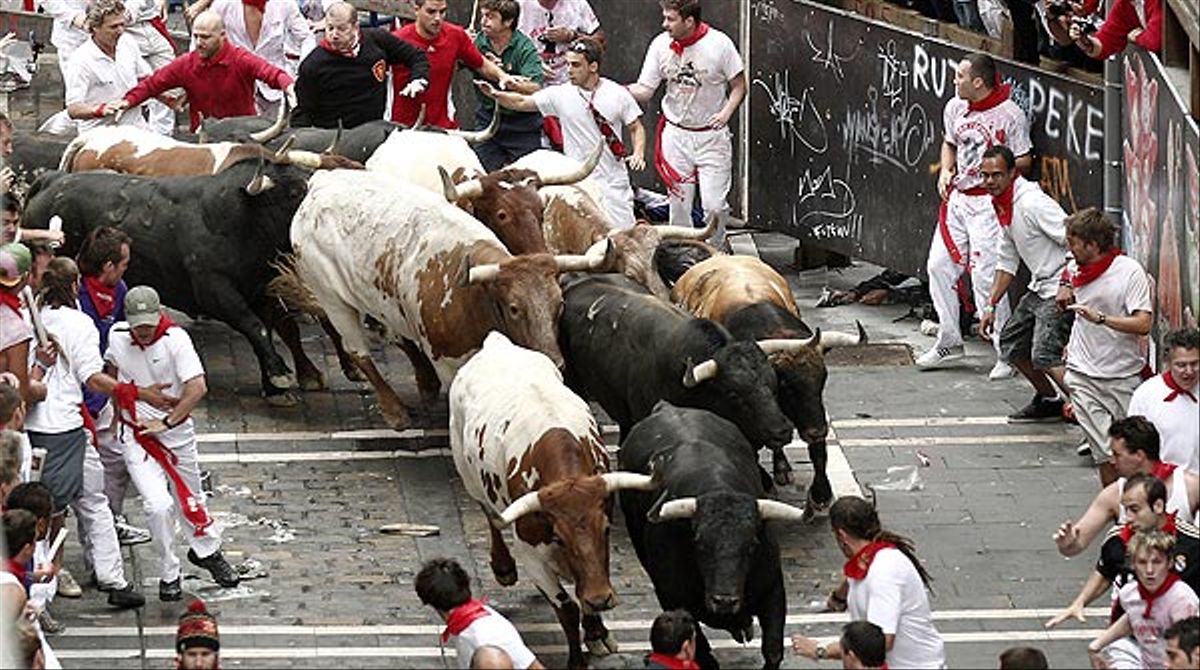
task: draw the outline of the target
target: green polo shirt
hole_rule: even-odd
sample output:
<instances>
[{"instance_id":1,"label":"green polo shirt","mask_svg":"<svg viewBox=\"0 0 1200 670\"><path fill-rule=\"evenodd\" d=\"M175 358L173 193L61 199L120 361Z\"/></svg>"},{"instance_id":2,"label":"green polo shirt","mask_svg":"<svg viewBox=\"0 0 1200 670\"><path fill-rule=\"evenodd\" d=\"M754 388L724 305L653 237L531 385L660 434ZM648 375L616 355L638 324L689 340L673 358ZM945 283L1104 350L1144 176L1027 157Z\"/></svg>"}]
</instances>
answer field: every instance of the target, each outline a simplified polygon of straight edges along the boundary
<instances>
[{"instance_id":1,"label":"green polo shirt","mask_svg":"<svg viewBox=\"0 0 1200 670\"><path fill-rule=\"evenodd\" d=\"M512 37L504 51L499 54L502 67L506 73L523 76L541 84L543 80L542 62L537 47L531 39L519 30L514 30ZM531 132L542 128L542 116L536 112L518 112L502 109L503 118L499 132ZM493 108L495 103L477 90L478 105L476 115L476 128L486 127L491 121ZM480 31L474 41L475 46L485 55L496 53L489 38Z\"/></svg>"}]
</instances>

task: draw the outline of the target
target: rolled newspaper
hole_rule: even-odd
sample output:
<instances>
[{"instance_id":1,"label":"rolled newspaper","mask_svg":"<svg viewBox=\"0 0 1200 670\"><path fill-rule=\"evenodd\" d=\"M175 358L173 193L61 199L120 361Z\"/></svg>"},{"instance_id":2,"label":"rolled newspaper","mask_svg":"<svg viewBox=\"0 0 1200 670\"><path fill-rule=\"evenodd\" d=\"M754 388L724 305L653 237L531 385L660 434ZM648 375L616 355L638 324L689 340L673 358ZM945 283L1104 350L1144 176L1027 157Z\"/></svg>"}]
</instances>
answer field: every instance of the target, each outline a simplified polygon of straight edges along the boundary
<instances>
[{"instance_id":1,"label":"rolled newspaper","mask_svg":"<svg viewBox=\"0 0 1200 670\"><path fill-rule=\"evenodd\" d=\"M48 222L48 230L55 232L61 232L63 225L63 221L59 215L53 215ZM49 245L52 248L57 248L61 245L57 242L50 242Z\"/></svg>"},{"instance_id":2,"label":"rolled newspaper","mask_svg":"<svg viewBox=\"0 0 1200 670\"><path fill-rule=\"evenodd\" d=\"M33 293L28 285L21 289L20 294L29 312L39 346L45 346L49 341L49 337L41 319L40 313L35 304Z\"/></svg>"}]
</instances>

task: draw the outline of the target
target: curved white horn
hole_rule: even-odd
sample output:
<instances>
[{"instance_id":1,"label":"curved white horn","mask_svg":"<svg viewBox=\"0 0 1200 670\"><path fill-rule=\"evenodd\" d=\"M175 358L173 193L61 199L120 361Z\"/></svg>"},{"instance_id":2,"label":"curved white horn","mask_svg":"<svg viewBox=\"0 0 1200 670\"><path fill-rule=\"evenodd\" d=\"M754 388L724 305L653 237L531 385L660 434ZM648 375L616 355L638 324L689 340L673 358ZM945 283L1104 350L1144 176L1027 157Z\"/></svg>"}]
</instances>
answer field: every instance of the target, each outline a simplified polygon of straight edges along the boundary
<instances>
[{"instance_id":1,"label":"curved white horn","mask_svg":"<svg viewBox=\"0 0 1200 670\"><path fill-rule=\"evenodd\" d=\"M497 108L493 114L492 120L486 128L481 131L466 131L454 129L447 129L446 133L450 135L461 137L470 144L479 144L488 141L494 137L499 127L500 114Z\"/></svg>"},{"instance_id":2,"label":"curved white horn","mask_svg":"<svg viewBox=\"0 0 1200 670\"><path fill-rule=\"evenodd\" d=\"M862 345L867 343L868 337L860 321L856 321L857 335L850 335L845 333L831 332L821 334L820 342L823 349L827 349L835 347L854 346Z\"/></svg>"},{"instance_id":3,"label":"curved white horn","mask_svg":"<svg viewBox=\"0 0 1200 670\"><path fill-rule=\"evenodd\" d=\"M481 195L483 191L482 183L477 179L472 179L456 185L447 171L443 166L439 165L438 169L442 184L444 197L452 204L456 203L461 199L473 199Z\"/></svg>"},{"instance_id":4,"label":"curved white horn","mask_svg":"<svg viewBox=\"0 0 1200 670\"><path fill-rule=\"evenodd\" d=\"M252 141L260 143L265 143L279 136L287 126L287 120L288 108L286 95L280 105L276 121L272 125L265 129L248 135Z\"/></svg>"},{"instance_id":5,"label":"curved white horn","mask_svg":"<svg viewBox=\"0 0 1200 670\"><path fill-rule=\"evenodd\" d=\"M582 255L555 255L555 262L559 272L578 272L602 270L610 266L615 254L615 245L609 237L595 243Z\"/></svg>"},{"instance_id":6,"label":"curved white horn","mask_svg":"<svg viewBox=\"0 0 1200 670\"><path fill-rule=\"evenodd\" d=\"M342 120L339 116L335 137L331 143L322 153L327 154L333 154L341 140L344 128Z\"/></svg>"},{"instance_id":7,"label":"curved white horn","mask_svg":"<svg viewBox=\"0 0 1200 670\"><path fill-rule=\"evenodd\" d=\"M695 513L698 500L694 497L685 497L666 502L659 508L656 520L663 521L663 520L684 519L691 518Z\"/></svg>"},{"instance_id":8,"label":"curved white horn","mask_svg":"<svg viewBox=\"0 0 1200 670\"><path fill-rule=\"evenodd\" d=\"M295 134L289 136L274 154L273 159L280 162L290 151L295 142Z\"/></svg>"},{"instance_id":9,"label":"curved white horn","mask_svg":"<svg viewBox=\"0 0 1200 670\"><path fill-rule=\"evenodd\" d=\"M775 353L787 353L799 351L808 345L807 340L787 339L766 339L755 342L759 348L768 356Z\"/></svg>"},{"instance_id":10,"label":"curved white horn","mask_svg":"<svg viewBox=\"0 0 1200 670\"><path fill-rule=\"evenodd\" d=\"M717 363L713 360L709 359L693 366L690 357L687 361L687 368L683 378L682 383L685 388L692 388L702 382L716 377L719 371Z\"/></svg>"},{"instance_id":11,"label":"curved white horn","mask_svg":"<svg viewBox=\"0 0 1200 670\"><path fill-rule=\"evenodd\" d=\"M619 490L625 489L647 491L656 489L659 484L652 476L638 473L622 471L602 474L601 479L606 483L606 491L610 494Z\"/></svg>"},{"instance_id":12,"label":"curved white horn","mask_svg":"<svg viewBox=\"0 0 1200 670\"><path fill-rule=\"evenodd\" d=\"M600 141L595 147L584 162L577 169L559 173L537 171L543 186L564 185L574 184L589 176L598 164L605 145Z\"/></svg>"},{"instance_id":13,"label":"curved white horn","mask_svg":"<svg viewBox=\"0 0 1200 670\"><path fill-rule=\"evenodd\" d=\"M757 506L760 519L767 521L771 520L786 521L803 521L805 516L805 511L801 508L785 503L774 500L766 499L757 499Z\"/></svg>"},{"instance_id":14,"label":"curved white horn","mask_svg":"<svg viewBox=\"0 0 1200 670\"><path fill-rule=\"evenodd\" d=\"M653 226L659 234L661 239L681 239L706 240L714 234L717 228L720 214L716 212L710 212L706 218L706 225L703 229L665 224Z\"/></svg>"},{"instance_id":15,"label":"curved white horn","mask_svg":"<svg viewBox=\"0 0 1200 670\"><path fill-rule=\"evenodd\" d=\"M512 503L501 513L500 517L505 526L510 525L526 514L542 511L541 503L537 491L533 491L523 495Z\"/></svg>"},{"instance_id":16,"label":"curved white horn","mask_svg":"<svg viewBox=\"0 0 1200 670\"><path fill-rule=\"evenodd\" d=\"M424 125L425 123L427 108L425 103L422 103L419 108L419 113L410 129L418 129Z\"/></svg>"},{"instance_id":17,"label":"curved white horn","mask_svg":"<svg viewBox=\"0 0 1200 670\"><path fill-rule=\"evenodd\" d=\"M264 157L260 154L255 174L251 181L244 187L245 192L251 196L256 196L274 187L273 181L263 172L265 161Z\"/></svg>"},{"instance_id":18,"label":"curved white horn","mask_svg":"<svg viewBox=\"0 0 1200 670\"><path fill-rule=\"evenodd\" d=\"M803 340L799 340L803 346L810 346L819 345L821 340L821 328L816 328L813 333L809 338Z\"/></svg>"},{"instance_id":19,"label":"curved white horn","mask_svg":"<svg viewBox=\"0 0 1200 670\"><path fill-rule=\"evenodd\" d=\"M202 115L197 115L201 117L200 123L197 128L197 144L205 144L209 143L209 137L207 133L203 124L203 120Z\"/></svg>"},{"instance_id":20,"label":"curved white horn","mask_svg":"<svg viewBox=\"0 0 1200 670\"><path fill-rule=\"evenodd\" d=\"M499 264L487 264L469 268L467 282L467 284L476 284L488 282L497 278L500 272L500 268Z\"/></svg>"},{"instance_id":21,"label":"curved white horn","mask_svg":"<svg viewBox=\"0 0 1200 670\"><path fill-rule=\"evenodd\" d=\"M318 170L321 166L321 155L313 152L300 150L291 150L286 152L285 161L290 164L312 170Z\"/></svg>"}]
</instances>

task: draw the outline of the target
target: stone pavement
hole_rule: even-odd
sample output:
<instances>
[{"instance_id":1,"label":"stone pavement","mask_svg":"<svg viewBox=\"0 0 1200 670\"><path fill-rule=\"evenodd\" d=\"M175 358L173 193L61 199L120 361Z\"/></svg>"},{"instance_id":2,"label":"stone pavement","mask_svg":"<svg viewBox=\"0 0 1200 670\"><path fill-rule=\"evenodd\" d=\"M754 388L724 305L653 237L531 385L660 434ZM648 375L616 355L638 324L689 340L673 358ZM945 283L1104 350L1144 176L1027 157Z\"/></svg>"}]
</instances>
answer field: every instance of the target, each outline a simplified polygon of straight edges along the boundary
<instances>
[{"instance_id":1,"label":"stone pavement","mask_svg":"<svg viewBox=\"0 0 1200 670\"><path fill-rule=\"evenodd\" d=\"M402 435L385 430L367 387L342 379L329 346L313 327L305 328L305 348L326 371L331 391L304 394L298 408L271 409L257 396L258 372L245 341L215 323L201 321L191 327L210 375L210 396L196 417L203 436L202 459L215 478L210 506L226 526L226 552L232 562L261 575L228 592L199 577L185 580L185 590L206 598L221 620L226 667L441 667L436 617L418 604L411 583L422 559L454 555L476 576L475 587L513 620L551 667L564 662L562 637L551 611L526 582L505 590L489 575L485 519L463 489L444 450L445 403L413 413L419 427ZM953 667L995 667L998 652L1014 644L1032 644L1045 650L1056 667L1085 666L1084 644L1104 623L1100 614L1048 636L1040 627L1052 610L1068 603L1090 569L1094 551L1070 562L1057 555L1050 537L1057 522L1079 514L1098 488L1093 470L1072 452L1077 432L1064 426L1009 426L1002 417L1028 400L1028 392L1019 381L987 382L991 362L982 343L972 343L964 369L921 373L908 366L833 367L825 398L838 443L863 487L873 486L885 526L912 537L935 579L933 604ZM66 667L140 667L138 625L144 626L148 667L168 667L175 622L184 605L158 603L153 553L145 546L137 548L136 572L150 603L140 614L110 611L93 590L77 601L58 599L51 608L70 630L50 640ZM835 635L838 616L817 614L843 563L822 517L813 524L779 526L789 596L789 632ZM788 272L804 315L812 324L851 332L855 318L863 321L873 342L902 342L921 350L933 341L918 334L913 319L893 322L906 308L847 306L820 311L811 307L824 285L849 287L878 270L864 265L841 272ZM638 667L657 606L647 578L636 561L618 512L612 539L612 580L621 602L606 618L622 643L622 653L596 663L603 667ZM381 367L406 400L419 404L406 360L395 348L378 351ZM740 647L722 632L710 636L727 667L752 667L761 663L756 646ZM418 538L380 534L379 526L405 521L438 525L439 536ZM764 257L775 264L790 258L790 247L776 236L755 235ZM801 487L782 492L784 499L800 504L809 477L803 448L791 450ZM78 544L68 543L68 565L82 576ZM784 667L815 667L788 654ZM132 499L126 507L139 520L141 507ZM916 473L918 487L901 480Z\"/></svg>"}]
</instances>

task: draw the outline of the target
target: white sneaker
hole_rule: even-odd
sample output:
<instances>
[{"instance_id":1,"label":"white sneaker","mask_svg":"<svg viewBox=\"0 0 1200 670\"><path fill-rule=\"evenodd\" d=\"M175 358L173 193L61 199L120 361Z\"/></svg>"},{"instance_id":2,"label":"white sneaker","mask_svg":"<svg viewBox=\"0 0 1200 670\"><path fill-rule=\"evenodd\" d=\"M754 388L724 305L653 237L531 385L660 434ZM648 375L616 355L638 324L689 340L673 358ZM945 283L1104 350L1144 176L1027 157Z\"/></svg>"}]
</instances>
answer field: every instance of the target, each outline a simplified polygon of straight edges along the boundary
<instances>
[{"instance_id":1,"label":"white sneaker","mask_svg":"<svg viewBox=\"0 0 1200 670\"><path fill-rule=\"evenodd\" d=\"M1017 372L1011 365L1004 361L998 360L988 375L989 381L996 381L1013 377Z\"/></svg>"},{"instance_id":2,"label":"white sneaker","mask_svg":"<svg viewBox=\"0 0 1200 670\"><path fill-rule=\"evenodd\" d=\"M941 367L948 363L962 359L964 356L964 350L962 344L955 347L934 347L924 353L915 360L916 367L923 370L934 369Z\"/></svg>"},{"instance_id":3,"label":"white sneaker","mask_svg":"<svg viewBox=\"0 0 1200 670\"><path fill-rule=\"evenodd\" d=\"M923 335L933 337L937 336L939 329L939 324L933 320L926 319L921 322L919 326L919 332Z\"/></svg>"},{"instance_id":4,"label":"white sneaker","mask_svg":"<svg viewBox=\"0 0 1200 670\"><path fill-rule=\"evenodd\" d=\"M1091 456L1092 451L1091 450L1090 444L1086 438L1085 438L1076 446L1075 451L1078 455L1082 457L1086 457Z\"/></svg>"}]
</instances>

